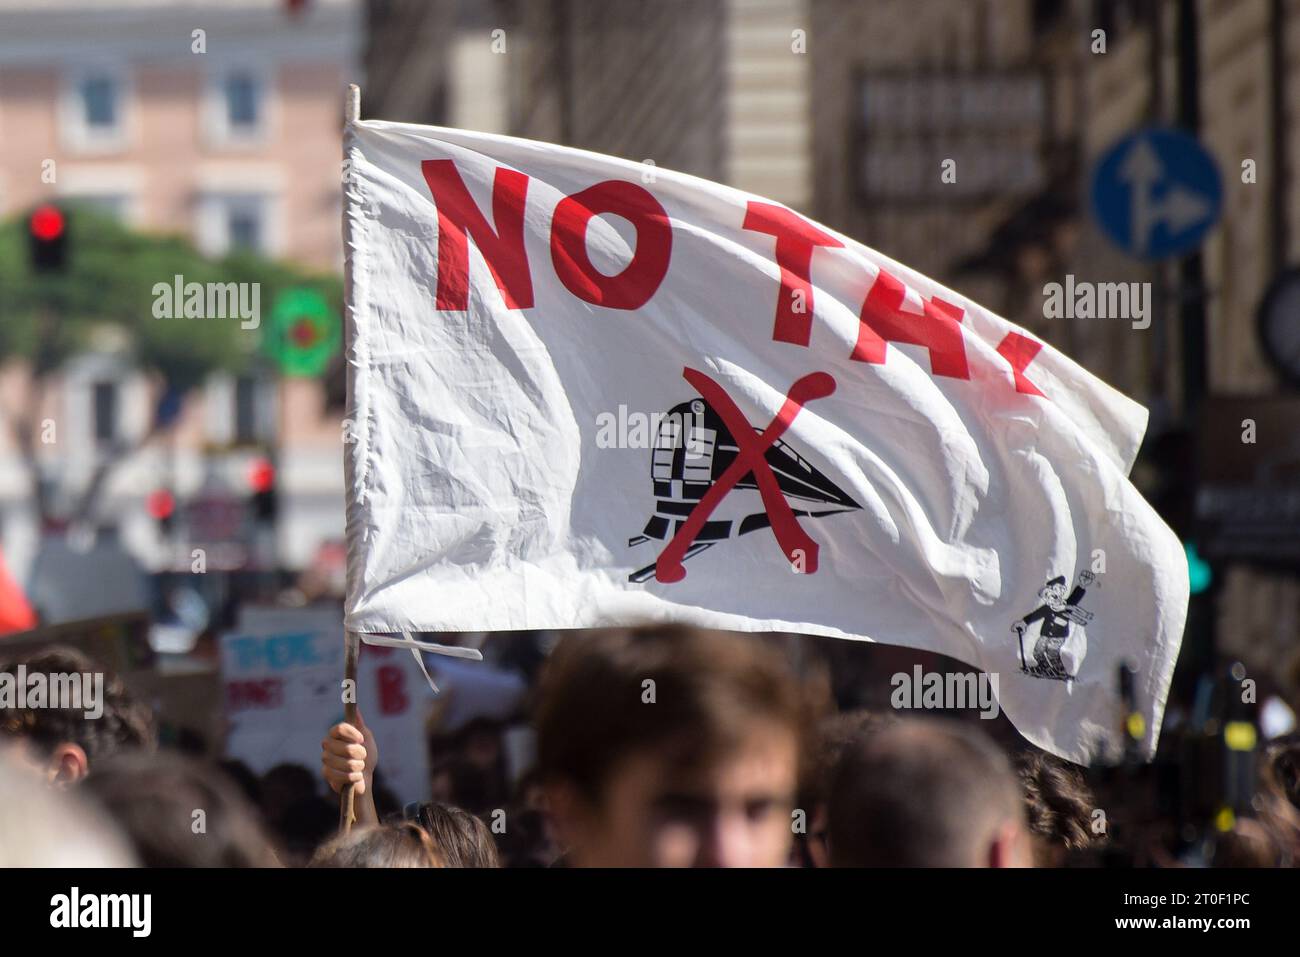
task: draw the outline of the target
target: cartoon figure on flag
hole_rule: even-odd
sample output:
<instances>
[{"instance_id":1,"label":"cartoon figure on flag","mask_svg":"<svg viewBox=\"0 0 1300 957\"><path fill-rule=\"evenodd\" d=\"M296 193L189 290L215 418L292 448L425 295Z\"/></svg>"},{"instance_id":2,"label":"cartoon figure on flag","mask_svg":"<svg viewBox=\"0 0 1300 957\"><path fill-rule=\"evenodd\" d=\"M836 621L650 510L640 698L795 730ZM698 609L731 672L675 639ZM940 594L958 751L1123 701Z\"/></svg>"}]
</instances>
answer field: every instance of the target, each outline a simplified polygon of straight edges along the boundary
<instances>
[{"instance_id":1,"label":"cartoon figure on flag","mask_svg":"<svg viewBox=\"0 0 1300 957\"><path fill-rule=\"evenodd\" d=\"M1062 575L1051 579L1038 593L1044 604L1013 624L1012 629L1017 634L1023 671L1034 677L1068 681L1075 677L1087 649L1085 625L1093 618L1092 613L1077 606L1096 577L1089 570L1080 571L1075 589L1066 597L1066 580ZM1026 655L1025 636L1035 622L1040 622L1037 638L1030 656Z\"/></svg>"}]
</instances>

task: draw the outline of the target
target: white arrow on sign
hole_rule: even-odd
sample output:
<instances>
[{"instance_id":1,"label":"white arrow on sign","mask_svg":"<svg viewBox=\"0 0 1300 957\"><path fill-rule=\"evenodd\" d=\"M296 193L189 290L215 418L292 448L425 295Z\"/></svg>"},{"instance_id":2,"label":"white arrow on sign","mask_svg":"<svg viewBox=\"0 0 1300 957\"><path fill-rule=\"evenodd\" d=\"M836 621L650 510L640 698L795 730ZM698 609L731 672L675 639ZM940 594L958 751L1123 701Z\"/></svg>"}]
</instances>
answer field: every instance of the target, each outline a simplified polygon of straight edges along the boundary
<instances>
[{"instance_id":1,"label":"white arrow on sign","mask_svg":"<svg viewBox=\"0 0 1300 957\"><path fill-rule=\"evenodd\" d=\"M1147 251L1151 233L1158 223L1164 222L1175 234L1209 217L1212 205L1200 194L1188 190L1175 183L1158 202L1152 198L1152 187L1164 177L1164 170L1155 151L1145 137L1138 137L1120 166L1120 179L1129 185L1131 204L1131 245L1136 253L1143 254Z\"/></svg>"}]
</instances>

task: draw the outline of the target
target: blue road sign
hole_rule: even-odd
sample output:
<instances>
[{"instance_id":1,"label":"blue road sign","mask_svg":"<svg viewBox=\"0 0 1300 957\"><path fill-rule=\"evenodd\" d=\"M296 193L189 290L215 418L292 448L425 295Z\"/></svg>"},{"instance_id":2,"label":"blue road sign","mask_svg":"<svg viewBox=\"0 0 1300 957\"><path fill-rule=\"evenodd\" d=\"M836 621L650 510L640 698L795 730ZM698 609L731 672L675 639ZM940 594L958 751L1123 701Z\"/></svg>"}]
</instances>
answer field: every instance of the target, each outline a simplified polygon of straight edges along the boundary
<instances>
[{"instance_id":1,"label":"blue road sign","mask_svg":"<svg viewBox=\"0 0 1300 957\"><path fill-rule=\"evenodd\" d=\"M1197 246L1220 215L1222 200L1221 180L1214 160L1195 138L1177 130L1148 126L1118 141L1101 158L1094 168L1090 187L1092 210L1106 235L1130 256L1153 260L1186 254Z\"/></svg>"}]
</instances>

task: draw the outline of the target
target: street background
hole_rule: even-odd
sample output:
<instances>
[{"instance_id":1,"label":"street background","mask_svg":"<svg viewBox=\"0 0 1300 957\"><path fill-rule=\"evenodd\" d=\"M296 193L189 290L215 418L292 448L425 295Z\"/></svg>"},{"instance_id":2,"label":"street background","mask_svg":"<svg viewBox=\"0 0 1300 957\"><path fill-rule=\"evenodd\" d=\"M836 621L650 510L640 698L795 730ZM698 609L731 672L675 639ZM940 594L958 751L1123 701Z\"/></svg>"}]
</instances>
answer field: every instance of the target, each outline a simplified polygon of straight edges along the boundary
<instances>
[{"instance_id":1,"label":"street background","mask_svg":"<svg viewBox=\"0 0 1300 957\"><path fill-rule=\"evenodd\" d=\"M321 828L331 820L315 766L320 735L336 719L344 574L342 443L346 436L341 338L340 138L345 85L362 85L362 116L500 132L591 149L723 182L781 202L919 270L1020 324L1152 411L1134 480L1187 545L1195 594L1166 726L1213 739L1231 669L1256 680L1265 733L1291 731L1300 690L1300 312L1283 287L1267 322L1258 319L1271 287L1300 259L1300 194L1290 173L1300 162L1300 3L1289 0L657 0L230 0L223 2L0 0L0 545L7 574L0 613L15 642L63 639L107 649L152 697L169 744L223 759L318 807ZM490 809L529 784L528 690L554 635L456 636L487 654L484 665L431 660L444 695L435 698L408 655L368 648L363 656L361 709L391 727L380 740L394 803L441 795L473 810ZM1188 135L1122 175L1159 185L1209 158L1218 186L1187 196L1196 241L1178 244L1172 226L1145 234L1106 226L1116 201L1101 169L1159 126ZM890 674L941 659L905 649L799 638L789 644L802 669L843 707L887 708ZM234 318L157 319L155 284L184 280L259 283L258 327ZM1151 321L1047 315L1044 285L1075 282L1152 284ZM940 178L943 160L955 159L955 181Z\"/></svg>"}]
</instances>

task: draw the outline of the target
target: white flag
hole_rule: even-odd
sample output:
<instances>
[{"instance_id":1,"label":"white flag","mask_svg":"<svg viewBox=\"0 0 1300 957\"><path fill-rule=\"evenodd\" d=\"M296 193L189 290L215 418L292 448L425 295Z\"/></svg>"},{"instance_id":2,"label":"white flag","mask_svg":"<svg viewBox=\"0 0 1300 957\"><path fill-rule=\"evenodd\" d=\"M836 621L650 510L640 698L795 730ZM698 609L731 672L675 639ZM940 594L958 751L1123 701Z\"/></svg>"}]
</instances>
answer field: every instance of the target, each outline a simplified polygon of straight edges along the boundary
<instances>
[{"instance_id":1,"label":"white flag","mask_svg":"<svg viewBox=\"0 0 1300 957\"><path fill-rule=\"evenodd\" d=\"M348 128L345 192L350 267L347 627L362 633L575 628L663 619L744 631L784 631L884 642L944 653L996 676L1001 709L1033 744L1084 763L1113 746L1123 716L1117 677L1121 662L1133 665L1145 752L1153 752L1187 610L1187 564L1179 542L1127 479L1147 421L1144 409L1016 326L900 264L777 203L680 173L587 152L495 135L366 120Z\"/></svg>"}]
</instances>

